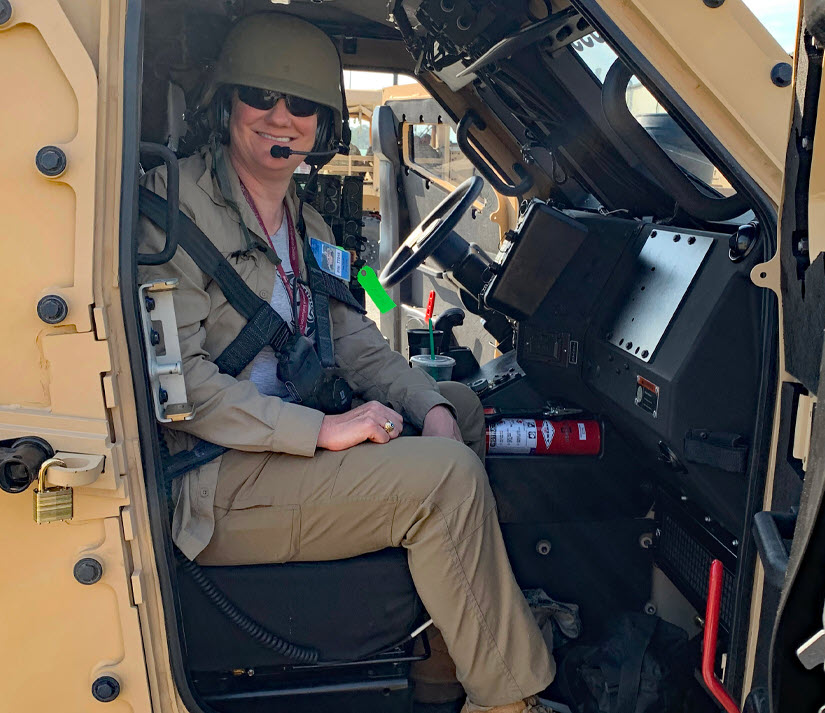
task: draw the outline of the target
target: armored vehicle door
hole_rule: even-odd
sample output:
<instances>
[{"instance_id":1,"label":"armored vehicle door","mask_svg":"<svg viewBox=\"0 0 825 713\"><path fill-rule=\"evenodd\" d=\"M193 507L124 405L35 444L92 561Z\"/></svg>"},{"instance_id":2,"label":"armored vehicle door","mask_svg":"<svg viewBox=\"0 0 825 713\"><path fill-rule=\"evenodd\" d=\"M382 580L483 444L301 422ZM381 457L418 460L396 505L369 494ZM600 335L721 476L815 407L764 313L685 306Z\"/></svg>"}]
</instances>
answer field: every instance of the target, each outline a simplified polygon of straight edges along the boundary
<instances>
[{"instance_id":1,"label":"armored vehicle door","mask_svg":"<svg viewBox=\"0 0 825 713\"><path fill-rule=\"evenodd\" d=\"M762 694L771 711L820 710L825 702L825 569L821 566L825 555L825 518L822 513L825 484L825 423L818 411L818 400L823 397L823 329L825 325L822 302L825 285L825 236L823 232L825 154L814 138L822 132L823 116L817 112L821 98L825 8L821 2L804 2L795 55L793 111L785 161L785 174L780 212L778 252L763 268L780 298L783 323L782 359L784 367L778 435L774 448L774 499L766 502L757 524L765 575L765 594L777 616L772 626L760 631L759 647L770 651L765 670L758 670L770 695ZM792 487L799 499L787 497Z\"/></svg>"}]
</instances>

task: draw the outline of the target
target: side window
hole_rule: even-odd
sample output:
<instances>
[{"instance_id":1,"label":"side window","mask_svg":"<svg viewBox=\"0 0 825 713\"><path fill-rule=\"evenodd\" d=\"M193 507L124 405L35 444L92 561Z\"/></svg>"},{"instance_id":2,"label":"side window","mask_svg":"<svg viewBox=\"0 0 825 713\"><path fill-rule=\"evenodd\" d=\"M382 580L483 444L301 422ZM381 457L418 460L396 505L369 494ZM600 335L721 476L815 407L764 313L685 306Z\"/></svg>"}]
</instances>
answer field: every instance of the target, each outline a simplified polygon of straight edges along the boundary
<instances>
[{"instance_id":1,"label":"side window","mask_svg":"<svg viewBox=\"0 0 825 713\"><path fill-rule=\"evenodd\" d=\"M732 195L734 191L729 182L670 116L665 109L634 75L629 82L626 94L628 108L640 124L662 148L676 164L686 172L723 195ZM598 34L594 32L573 43L572 48L575 54L589 69L597 81L601 83L617 56Z\"/></svg>"},{"instance_id":2,"label":"side window","mask_svg":"<svg viewBox=\"0 0 825 713\"><path fill-rule=\"evenodd\" d=\"M406 125L408 133L404 143L406 152L405 163L426 177L436 179L453 187L457 186L469 177L476 174L474 167L459 149L455 132L448 124L415 123Z\"/></svg>"},{"instance_id":3,"label":"side window","mask_svg":"<svg viewBox=\"0 0 825 713\"><path fill-rule=\"evenodd\" d=\"M373 155L370 140L370 122L368 117L356 116L350 116L349 123L351 134L351 142L350 153L363 156Z\"/></svg>"}]
</instances>

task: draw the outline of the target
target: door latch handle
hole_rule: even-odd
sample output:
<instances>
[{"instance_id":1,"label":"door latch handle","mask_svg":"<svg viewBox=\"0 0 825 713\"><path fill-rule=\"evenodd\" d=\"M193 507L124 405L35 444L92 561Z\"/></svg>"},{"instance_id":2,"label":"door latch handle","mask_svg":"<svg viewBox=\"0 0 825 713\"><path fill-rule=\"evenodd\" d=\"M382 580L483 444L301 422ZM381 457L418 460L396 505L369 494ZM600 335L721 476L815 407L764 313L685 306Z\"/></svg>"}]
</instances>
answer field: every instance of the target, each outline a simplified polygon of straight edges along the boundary
<instances>
[{"instance_id":1,"label":"door latch handle","mask_svg":"<svg viewBox=\"0 0 825 713\"><path fill-rule=\"evenodd\" d=\"M86 486L95 482L102 473L105 459L104 455L81 454L75 453L59 452L55 454L55 458L60 460L62 464L52 464L48 470L48 480L54 485L73 488Z\"/></svg>"}]
</instances>

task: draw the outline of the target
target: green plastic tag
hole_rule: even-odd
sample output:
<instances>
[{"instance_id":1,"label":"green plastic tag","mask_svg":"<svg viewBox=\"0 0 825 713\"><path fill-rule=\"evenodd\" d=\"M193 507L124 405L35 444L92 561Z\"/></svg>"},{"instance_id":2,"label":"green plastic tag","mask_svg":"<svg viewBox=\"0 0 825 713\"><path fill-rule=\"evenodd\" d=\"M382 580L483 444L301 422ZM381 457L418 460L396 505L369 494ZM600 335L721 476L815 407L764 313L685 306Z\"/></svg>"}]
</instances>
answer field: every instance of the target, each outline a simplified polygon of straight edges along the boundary
<instances>
[{"instance_id":1,"label":"green plastic tag","mask_svg":"<svg viewBox=\"0 0 825 713\"><path fill-rule=\"evenodd\" d=\"M379 310L382 315L396 307L395 303L380 283L376 274L373 268L369 266L363 266L358 272L357 279L360 284Z\"/></svg>"}]
</instances>

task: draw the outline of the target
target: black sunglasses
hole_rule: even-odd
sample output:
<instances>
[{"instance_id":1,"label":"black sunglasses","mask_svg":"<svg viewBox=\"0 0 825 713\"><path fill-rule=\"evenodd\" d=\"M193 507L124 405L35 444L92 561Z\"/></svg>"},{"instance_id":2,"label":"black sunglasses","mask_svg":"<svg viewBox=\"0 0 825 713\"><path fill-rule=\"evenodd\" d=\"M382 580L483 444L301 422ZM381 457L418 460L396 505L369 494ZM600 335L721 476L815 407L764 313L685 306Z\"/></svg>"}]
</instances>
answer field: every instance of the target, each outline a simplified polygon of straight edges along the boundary
<instances>
[{"instance_id":1,"label":"black sunglasses","mask_svg":"<svg viewBox=\"0 0 825 713\"><path fill-rule=\"evenodd\" d=\"M292 95L270 90L241 85L235 86L239 99L244 103L258 110L271 110L282 97L285 101L287 110L296 117L308 117L318 112L320 105L316 102Z\"/></svg>"}]
</instances>

